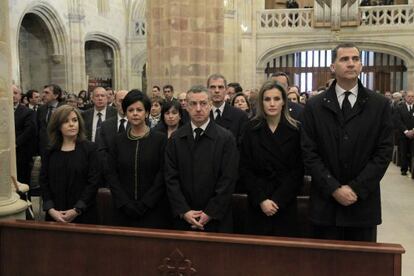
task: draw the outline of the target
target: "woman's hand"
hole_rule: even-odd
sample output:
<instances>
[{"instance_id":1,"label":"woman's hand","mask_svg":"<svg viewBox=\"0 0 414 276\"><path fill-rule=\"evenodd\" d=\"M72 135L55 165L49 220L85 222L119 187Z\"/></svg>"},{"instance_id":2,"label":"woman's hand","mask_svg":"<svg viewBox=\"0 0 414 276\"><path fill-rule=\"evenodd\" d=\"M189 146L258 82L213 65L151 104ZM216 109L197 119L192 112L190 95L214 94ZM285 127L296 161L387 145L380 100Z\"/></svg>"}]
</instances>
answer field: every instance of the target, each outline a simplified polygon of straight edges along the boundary
<instances>
[{"instance_id":1,"label":"woman's hand","mask_svg":"<svg viewBox=\"0 0 414 276\"><path fill-rule=\"evenodd\" d=\"M266 199L260 203L260 206L263 212L268 216L272 216L277 212L279 208L275 202L269 199Z\"/></svg>"},{"instance_id":2,"label":"woman's hand","mask_svg":"<svg viewBox=\"0 0 414 276\"><path fill-rule=\"evenodd\" d=\"M63 215L64 216L62 216L66 223L67 222L72 222L78 215L78 214L75 209L68 209L70 210L62 211Z\"/></svg>"},{"instance_id":3,"label":"woman's hand","mask_svg":"<svg viewBox=\"0 0 414 276\"><path fill-rule=\"evenodd\" d=\"M65 224L66 220L64 218L64 212L58 211L56 209L52 208L48 210L48 213L55 221L60 222L64 222Z\"/></svg>"}]
</instances>

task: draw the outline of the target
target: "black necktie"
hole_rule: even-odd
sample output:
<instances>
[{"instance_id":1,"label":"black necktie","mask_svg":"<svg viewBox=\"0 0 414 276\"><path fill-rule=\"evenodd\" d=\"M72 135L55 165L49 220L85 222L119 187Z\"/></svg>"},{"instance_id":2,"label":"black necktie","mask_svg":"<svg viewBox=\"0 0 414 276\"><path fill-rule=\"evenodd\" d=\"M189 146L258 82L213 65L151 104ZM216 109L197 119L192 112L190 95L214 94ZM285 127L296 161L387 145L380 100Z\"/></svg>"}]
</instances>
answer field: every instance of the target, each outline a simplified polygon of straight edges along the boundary
<instances>
[{"instance_id":1,"label":"black necktie","mask_svg":"<svg viewBox=\"0 0 414 276\"><path fill-rule=\"evenodd\" d=\"M48 123L53 112L53 106L48 106L48 109L46 117L46 122Z\"/></svg>"},{"instance_id":2,"label":"black necktie","mask_svg":"<svg viewBox=\"0 0 414 276\"><path fill-rule=\"evenodd\" d=\"M120 125L118 131L118 133L122 133L125 132L125 125L124 127L125 120L123 117L120 121Z\"/></svg>"},{"instance_id":3,"label":"black necktie","mask_svg":"<svg viewBox=\"0 0 414 276\"><path fill-rule=\"evenodd\" d=\"M216 109L216 111L215 111L217 114L215 120L219 120L221 117L221 113L220 109Z\"/></svg>"},{"instance_id":4,"label":"black necktie","mask_svg":"<svg viewBox=\"0 0 414 276\"><path fill-rule=\"evenodd\" d=\"M195 142L198 142L200 139L201 135L203 131L202 128L197 128L195 129L194 130L195 134L196 134L195 138Z\"/></svg>"},{"instance_id":5,"label":"black necktie","mask_svg":"<svg viewBox=\"0 0 414 276\"><path fill-rule=\"evenodd\" d=\"M349 100L349 96L351 93L350 91L346 91L345 93L344 91L345 97L342 103L342 110L343 116L345 119L349 115L352 108L351 104Z\"/></svg>"},{"instance_id":6,"label":"black necktie","mask_svg":"<svg viewBox=\"0 0 414 276\"><path fill-rule=\"evenodd\" d=\"M102 121L102 113L98 112L97 114L98 116L98 120L96 124L96 130L97 130L101 127Z\"/></svg>"}]
</instances>

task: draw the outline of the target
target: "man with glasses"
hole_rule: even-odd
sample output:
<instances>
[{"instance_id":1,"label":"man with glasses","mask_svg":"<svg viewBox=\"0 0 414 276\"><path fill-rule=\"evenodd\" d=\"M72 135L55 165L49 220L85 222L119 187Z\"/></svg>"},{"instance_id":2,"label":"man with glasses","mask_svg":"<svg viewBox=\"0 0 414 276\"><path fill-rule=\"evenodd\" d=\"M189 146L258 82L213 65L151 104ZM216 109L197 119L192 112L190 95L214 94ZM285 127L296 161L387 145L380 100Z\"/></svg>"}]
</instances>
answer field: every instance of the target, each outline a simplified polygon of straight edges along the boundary
<instances>
[{"instance_id":1,"label":"man with glasses","mask_svg":"<svg viewBox=\"0 0 414 276\"><path fill-rule=\"evenodd\" d=\"M176 131L169 140L166 150L166 156L165 160L166 166L165 176L168 195L174 217L174 227L179 230L196 230L212 232L232 232L232 222L231 201L236 181L238 165L238 154L234 137L230 132L216 124L210 119L211 101L211 94L204 86L193 86L187 93L187 110L191 120Z\"/></svg>"}]
</instances>

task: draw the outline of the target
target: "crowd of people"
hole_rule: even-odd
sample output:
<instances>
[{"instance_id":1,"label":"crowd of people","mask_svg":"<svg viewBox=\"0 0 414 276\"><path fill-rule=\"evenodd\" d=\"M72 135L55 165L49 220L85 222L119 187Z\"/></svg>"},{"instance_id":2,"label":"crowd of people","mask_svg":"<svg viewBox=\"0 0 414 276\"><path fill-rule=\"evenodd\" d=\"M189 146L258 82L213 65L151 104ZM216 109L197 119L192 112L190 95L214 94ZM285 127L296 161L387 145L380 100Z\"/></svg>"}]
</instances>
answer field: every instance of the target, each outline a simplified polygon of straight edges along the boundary
<instances>
[{"instance_id":1,"label":"crowd of people","mask_svg":"<svg viewBox=\"0 0 414 276\"><path fill-rule=\"evenodd\" d=\"M323 90L308 97L300 94L297 86L290 84L288 75L282 72L275 73L258 89L243 90L239 83L228 83L222 74L211 74L206 81L206 86L194 85L187 92L175 93L173 85L154 86L148 94L136 89L114 91L110 88L96 87L90 95L82 90L79 95L67 94L62 100L62 89L56 84L46 85L41 93L31 90L26 93L26 105L17 86L13 86L16 132L17 171L19 181L29 184L32 156L40 155L42 163L39 181L47 220L62 222L96 223L96 193L99 186L110 187L115 209L115 224L123 226L231 233L233 229L231 200L233 193L246 193L248 197L247 233L261 235L296 236L296 198L302 186L305 173L312 178L310 193L310 218L313 238L376 241L376 226L381 223L380 182L391 158L393 120L390 112L398 113L387 98L364 87L358 78L362 68L359 49L354 44L340 44L333 50L331 69L336 76ZM408 140L414 137L413 124L403 130ZM406 103L414 104L414 92L407 92Z\"/></svg>"}]
</instances>

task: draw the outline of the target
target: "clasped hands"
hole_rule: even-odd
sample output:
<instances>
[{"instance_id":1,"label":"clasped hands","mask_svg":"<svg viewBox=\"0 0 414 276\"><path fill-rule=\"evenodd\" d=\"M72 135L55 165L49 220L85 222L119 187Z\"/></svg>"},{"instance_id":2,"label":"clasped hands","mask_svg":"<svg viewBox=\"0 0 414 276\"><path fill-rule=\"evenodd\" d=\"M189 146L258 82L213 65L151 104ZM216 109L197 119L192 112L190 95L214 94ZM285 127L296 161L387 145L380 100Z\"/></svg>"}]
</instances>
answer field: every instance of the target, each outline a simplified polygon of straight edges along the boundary
<instances>
[{"instance_id":1,"label":"clasped hands","mask_svg":"<svg viewBox=\"0 0 414 276\"><path fill-rule=\"evenodd\" d=\"M335 190L332 195L338 203L339 203L344 206L348 206L354 203L358 200L358 198L356 194L349 185L344 185Z\"/></svg>"},{"instance_id":2,"label":"clasped hands","mask_svg":"<svg viewBox=\"0 0 414 276\"><path fill-rule=\"evenodd\" d=\"M53 208L52 208L48 210L48 213L54 220L58 222L69 223L73 221L78 215L78 213L73 209L66 210L62 211L59 211Z\"/></svg>"},{"instance_id":3,"label":"clasped hands","mask_svg":"<svg viewBox=\"0 0 414 276\"><path fill-rule=\"evenodd\" d=\"M273 200L267 199L260 203L260 206L264 214L265 212L266 216L272 216L277 213L278 209L279 211L279 207Z\"/></svg>"},{"instance_id":4,"label":"clasped hands","mask_svg":"<svg viewBox=\"0 0 414 276\"><path fill-rule=\"evenodd\" d=\"M406 130L408 131L404 132L405 136L410 139L413 139L414 137L414 130Z\"/></svg>"},{"instance_id":5,"label":"clasped hands","mask_svg":"<svg viewBox=\"0 0 414 276\"><path fill-rule=\"evenodd\" d=\"M204 226L212 219L207 214L200 210L198 211L194 210L190 210L183 215L183 219L188 222L191 226L192 229L195 229L204 230Z\"/></svg>"}]
</instances>

